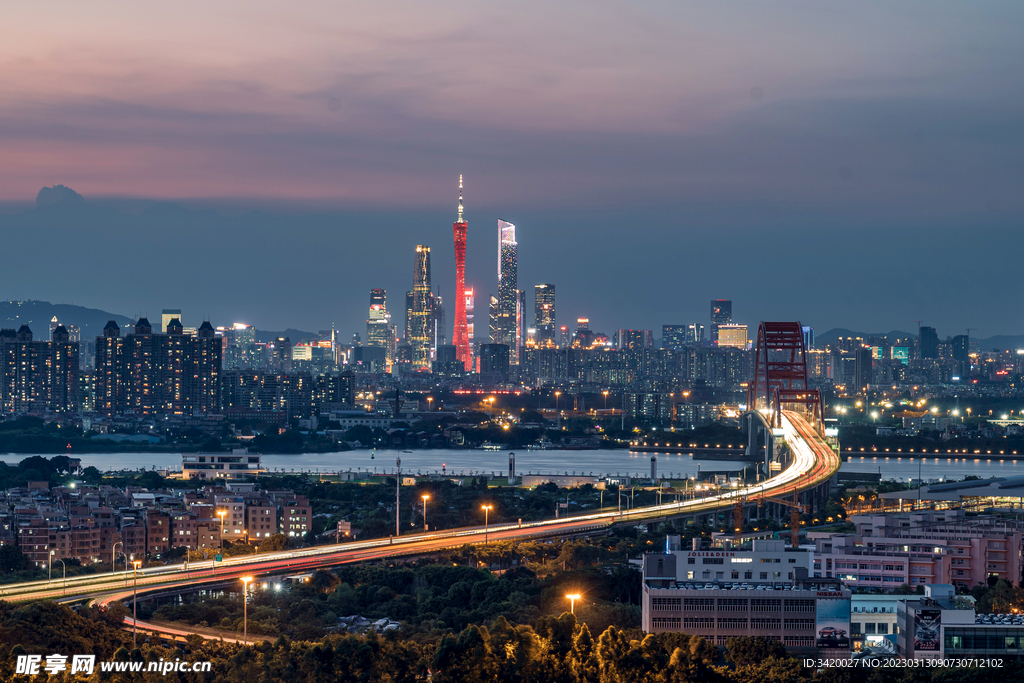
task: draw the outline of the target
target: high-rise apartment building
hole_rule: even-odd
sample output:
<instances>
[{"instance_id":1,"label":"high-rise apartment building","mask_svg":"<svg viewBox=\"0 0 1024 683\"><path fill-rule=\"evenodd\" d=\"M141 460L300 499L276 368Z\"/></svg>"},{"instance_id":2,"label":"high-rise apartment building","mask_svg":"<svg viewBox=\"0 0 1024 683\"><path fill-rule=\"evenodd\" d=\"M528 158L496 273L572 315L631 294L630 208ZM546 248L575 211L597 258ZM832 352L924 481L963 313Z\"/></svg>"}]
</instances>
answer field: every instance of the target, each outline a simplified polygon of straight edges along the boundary
<instances>
[{"instance_id":1,"label":"high-rise apartment building","mask_svg":"<svg viewBox=\"0 0 1024 683\"><path fill-rule=\"evenodd\" d=\"M515 225L506 221L498 220L499 234L498 279L497 337L495 343L504 344L510 348L510 363L518 364L519 328L518 324L520 299L517 283L517 246Z\"/></svg>"},{"instance_id":2,"label":"high-rise apartment building","mask_svg":"<svg viewBox=\"0 0 1024 683\"><path fill-rule=\"evenodd\" d=\"M136 323L133 333L121 338L119 328L112 320L104 327L103 336L96 339L96 411L106 415L114 415L129 412L139 415L174 414L184 416L217 412L219 408L222 344L209 322L204 322L195 336L186 334L177 318L168 322L168 334L154 333L147 319L142 317Z\"/></svg>"},{"instance_id":3,"label":"high-rise apartment building","mask_svg":"<svg viewBox=\"0 0 1024 683\"><path fill-rule=\"evenodd\" d=\"M556 340L555 286L551 284L536 284L535 289L535 304L534 327L536 331L536 339L538 346L554 347Z\"/></svg>"},{"instance_id":4,"label":"high-rise apartment building","mask_svg":"<svg viewBox=\"0 0 1024 683\"><path fill-rule=\"evenodd\" d=\"M456 301L453 340L458 358L463 364L466 371L471 368L472 356L468 327L465 292L465 254L468 230L468 222L464 219L463 194L463 180L460 174L459 183L459 197L457 221L453 225L453 232L456 263Z\"/></svg>"},{"instance_id":5,"label":"high-rise apartment building","mask_svg":"<svg viewBox=\"0 0 1024 683\"><path fill-rule=\"evenodd\" d=\"M720 324L717 329L718 341L718 346L722 347L739 348L743 349L747 348L748 340L748 329L746 324Z\"/></svg>"},{"instance_id":6,"label":"high-rise apartment building","mask_svg":"<svg viewBox=\"0 0 1024 683\"><path fill-rule=\"evenodd\" d=\"M414 266L414 286L407 296L407 342L412 349L412 371L425 371L430 369L431 361L431 348L434 342L434 332L435 314L433 296L431 288L430 257L430 246L417 245Z\"/></svg>"},{"instance_id":7,"label":"high-rise apartment building","mask_svg":"<svg viewBox=\"0 0 1024 683\"><path fill-rule=\"evenodd\" d=\"M958 335L953 337L952 342L952 353L953 359L959 364L959 371L963 374L969 373L970 369L970 348L969 335Z\"/></svg>"},{"instance_id":8,"label":"high-rise apartment building","mask_svg":"<svg viewBox=\"0 0 1024 683\"><path fill-rule=\"evenodd\" d=\"M35 413L58 412L76 412L79 408L79 343L72 341L66 328L59 323L52 329L50 341L34 341L32 332L28 325L23 325L16 331L12 329L0 330L0 413L22 412Z\"/></svg>"},{"instance_id":9,"label":"high-rise apartment building","mask_svg":"<svg viewBox=\"0 0 1024 683\"><path fill-rule=\"evenodd\" d=\"M168 329L168 326L171 321L176 319L181 324L182 314L181 309L163 309L161 316L161 331L166 334Z\"/></svg>"},{"instance_id":10,"label":"high-rise apartment building","mask_svg":"<svg viewBox=\"0 0 1024 683\"><path fill-rule=\"evenodd\" d=\"M711 313L710 317L711 323L710 329L711 337L711 342L717 346L719 343L719 325L728 324L732 322L732 300L712 300L710 309Z\"/></svg>"},{"instance_id":11,"label":"high-rise apartment building","mask_svg":"<svg viewBox=\"0 0 1024 683\"><path fill-rule=\"evenodd\" d=\"M938 358L938 336L935 328L923 326L919 328L919 357L923 359L933 359Z\"/></svg>"}]
</instances>

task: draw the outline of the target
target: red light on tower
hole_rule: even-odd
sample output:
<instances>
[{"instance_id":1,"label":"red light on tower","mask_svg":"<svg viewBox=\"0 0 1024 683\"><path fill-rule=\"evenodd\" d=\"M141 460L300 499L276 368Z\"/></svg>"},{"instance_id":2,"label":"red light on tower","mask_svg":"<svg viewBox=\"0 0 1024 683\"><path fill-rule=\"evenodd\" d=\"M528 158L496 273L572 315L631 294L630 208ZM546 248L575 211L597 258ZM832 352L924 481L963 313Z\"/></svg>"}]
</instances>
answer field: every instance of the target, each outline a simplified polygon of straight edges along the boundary
<instances>
[{"instance_id":1,"label":"red light on tower","mask_svg":"<svg viewBox=\"0 0 1024 683\"><path fill-rule=\"evenodd\" d=\"M456 280L455 315L453 335L453 339L458 360L463 363L465 370L472 371L472 363L470 343L467 329L465 288L465 252L468 229L468 225L463 216L462 177L460 174L459 187L458 219L453 225L453 232L456 263Z\"/></svg>"}]
</instances>

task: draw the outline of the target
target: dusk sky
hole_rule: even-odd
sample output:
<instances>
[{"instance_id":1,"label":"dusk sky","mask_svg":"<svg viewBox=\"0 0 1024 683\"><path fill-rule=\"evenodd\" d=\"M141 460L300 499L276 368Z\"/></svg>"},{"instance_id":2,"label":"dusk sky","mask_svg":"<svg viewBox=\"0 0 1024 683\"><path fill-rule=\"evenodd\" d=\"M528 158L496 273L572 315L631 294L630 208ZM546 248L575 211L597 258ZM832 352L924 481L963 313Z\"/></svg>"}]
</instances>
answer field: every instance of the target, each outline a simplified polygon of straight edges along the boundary
<instances>
[{"instance_id":1,"label":"dusk sky","mask_svg":"<svg viewBox=\"0 0 1024 683\"><path fill-rule=\"evenodd\" d=\"M13 3L0 27L0 298L73 302L129 315L182 307L187 323L248 321L264 329L324 329L364 333L369 288L386 286L395 321L403 327L403 293L412 286L413 249L419 242L433 249L433 279L446 301L450 336L454 288L452 233L459 173L465 175L469 236L467 282L477 288L477 330L486 328L486 295L496 291L498 218L518 224L520 279L532 313L534 283L556 284L559 325L587 315L599 330L707 321L710 298L730 298L737 322L797 318L821 331L840 326L867 331L910 330L920 318L945 337L973 327L972 336L1024 333L1020 256L1024 247L1024 2L516 2L340 2ZM35 210L40 187L64 184L86 197L86 209Z\"/></svg>"}]
</instances>

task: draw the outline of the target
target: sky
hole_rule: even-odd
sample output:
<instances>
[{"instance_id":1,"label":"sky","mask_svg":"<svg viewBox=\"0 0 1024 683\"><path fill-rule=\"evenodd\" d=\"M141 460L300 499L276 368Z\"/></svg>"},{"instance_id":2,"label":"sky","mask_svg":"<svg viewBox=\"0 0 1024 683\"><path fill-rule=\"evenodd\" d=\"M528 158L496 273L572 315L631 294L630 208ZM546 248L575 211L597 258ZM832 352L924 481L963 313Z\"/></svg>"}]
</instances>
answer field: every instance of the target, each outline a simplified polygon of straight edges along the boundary
<instances>
[{"instance_id":1,"label":"sky","mask_svg":"<svg viewBox=\"0 0 1024 683\"><path fill-rule=\"evenodd\" d=\"M451 238L458 174L464 174L469 235L467 281L477 289L481 324L496 283L498 218L518 224L520 288L555 283L559 325L585 315L600 330L708 321L710 298L732 298L737 322L795 318L822 331L836 326L865 331L912 329L920 319L946 336L972 326L980 336L1022 333L1020 264L1024 173L1024 4L1017 2L597 2L338 2L18 3L6 9L0 34L0 298L74 302L130 315L174 307L221 325L240 320L268 328L363 330L370 287L385 287L400 327L404 292L411 288L414 245L432 246L433 278L453 315L454 259ZM56 211L33 208L40 187L64 184L84 196L89 207Z\"/></svg>"}]
</instances>

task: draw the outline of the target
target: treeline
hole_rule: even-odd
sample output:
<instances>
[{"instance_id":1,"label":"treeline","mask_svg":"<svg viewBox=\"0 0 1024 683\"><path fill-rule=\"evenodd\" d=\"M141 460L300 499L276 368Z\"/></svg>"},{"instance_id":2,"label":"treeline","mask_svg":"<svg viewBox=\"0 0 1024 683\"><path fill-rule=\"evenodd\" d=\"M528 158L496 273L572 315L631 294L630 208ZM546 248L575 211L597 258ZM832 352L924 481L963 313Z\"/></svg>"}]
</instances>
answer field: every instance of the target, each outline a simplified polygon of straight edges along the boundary
<instances>
[{"instance_id":1,"label":"treeline","mask_svg":"<svg viewBox=\"0 0 1024 683\"><path fill-rule=\"evenodd\" d=\"M831 668L818 671L787 655L780 644L760 638L730 638L724 653L700 637L681 634L645 635L636 630L610 627L599 633L569 614L540 618L531 627L497 618L487 626L471 625L427 643L392 632L382 636L331 635L314 641L295 641L282 636L273 641L247 647L191 636L187 642L169 646L143 641L133 650L131 633L115 628L125 611L121 605L105 613L90 608L78 613L63 605L41 602L19 607L0 602L0 680L17 680L14 669L19 654L93 654L101 661L210 661L213 669L207 673L129 674L95 674L89 679L123 683L152 679L172 683L253 683L345 681L384 683L417 683L428 680L438 683L793 683L801 682L844 683L970 683L993 680L1021 680L1024 670L1016 660L1007 660L1003 669L959 668ZM50 680L72 680L69 675Z\"/></svg>"},{"instance_id":2,"label":"treeline","mask_svg":"<svg viewBox=\"0 0 1024 683\"><path fill-rule=\"evenodd\" d=\"M496 575L483 569L442 560L405 566L353 565L315 573L310 582L290 585L283 590L257 583L248 604L248 630L253 634L277 636L282 633L296 639L316 639L338 630L340 617L358 615L373 620L384 618L402 622L402 637L432 642L448 631L459 631L472 624L489 623L501 617L515 623L532 623L541 618L560 614L567 606L566 593L581 593L586 597L576 605L576 612L597 628L603 629L613 624L637 628L640 624L640 572L626 565L575 569L540 577L529 568L518 567ZM140 615L166 621L176 621L240 633L243 628L243 607L239 592L221 597L198 595L183 603L153 607L140 602ZM567 558L573 555L573 545L566 543L562 548Z\"/></svg>"}]
</instances>

